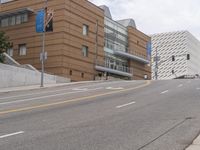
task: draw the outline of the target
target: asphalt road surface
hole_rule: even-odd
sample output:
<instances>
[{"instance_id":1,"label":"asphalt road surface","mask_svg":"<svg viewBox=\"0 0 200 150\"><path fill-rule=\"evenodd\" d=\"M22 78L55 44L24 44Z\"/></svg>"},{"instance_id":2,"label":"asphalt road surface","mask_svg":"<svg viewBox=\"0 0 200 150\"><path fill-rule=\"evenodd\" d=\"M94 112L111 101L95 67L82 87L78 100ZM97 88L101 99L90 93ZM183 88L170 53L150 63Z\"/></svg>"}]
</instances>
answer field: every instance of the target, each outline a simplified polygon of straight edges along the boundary
<instances>
[{"instance_id":1,"label":"asphalt road surface","mask_svg":"<svg viewBox=\"0 0 200 150\"><path fill-rule=\"evenodd\" d=\"M172 80L170 81L120 81L93 83L81 84L34 90L3 93L0 94L0 150L184 150L200 132L200 80Z\"/></svg>"}]
</instances>

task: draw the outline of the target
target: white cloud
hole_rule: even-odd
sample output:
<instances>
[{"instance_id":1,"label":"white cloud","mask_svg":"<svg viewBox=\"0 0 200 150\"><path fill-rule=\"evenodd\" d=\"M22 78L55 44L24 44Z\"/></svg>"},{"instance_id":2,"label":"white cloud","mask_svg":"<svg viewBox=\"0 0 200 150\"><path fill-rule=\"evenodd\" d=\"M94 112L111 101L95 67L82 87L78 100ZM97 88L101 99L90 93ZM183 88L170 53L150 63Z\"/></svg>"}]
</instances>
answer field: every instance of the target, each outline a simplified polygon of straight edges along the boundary
<instances>
[{"instance_id":1,"label":"white cloud","mask_svg":"<svg viewBox=\"0 0 200 150\"><path fill-rule=\"evenodd\" d=\"M200 40L200 11L199 7L200 5L200 1L198 0L169 0L165 1L161 0L89 0L92 2L96 4L97 5L106 5L110 8L113 18L116 20L128 18L133 18L136 22L137 28L143 32L147 34L150 34L163 32L167 32L179 30L187 30L190 32Z\"/></svg>"}]
</instances>

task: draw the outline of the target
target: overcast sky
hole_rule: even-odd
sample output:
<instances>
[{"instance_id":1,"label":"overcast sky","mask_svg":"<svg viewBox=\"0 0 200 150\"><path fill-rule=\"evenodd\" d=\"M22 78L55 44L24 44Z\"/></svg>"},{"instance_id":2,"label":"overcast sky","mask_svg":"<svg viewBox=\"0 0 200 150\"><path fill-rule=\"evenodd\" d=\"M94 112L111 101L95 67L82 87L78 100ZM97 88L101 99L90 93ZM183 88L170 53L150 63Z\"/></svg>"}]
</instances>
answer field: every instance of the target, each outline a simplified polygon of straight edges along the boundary
<instances>
[{"instance_id":1,"label":"overcast sky","mask_svg":"<svg viewBox=\"0 0 200 150\"><path fill-rule=\"evenodd\" d=\"M157 33L174 31L181 30L187 30L190 32L200 40L200 0L88 0L98 5L107 5L110 9L113 19L116 20L129 18L133 18L135 20L137 28L143 32L147 34L152 34Z\"/></svg>"}]
</instances>

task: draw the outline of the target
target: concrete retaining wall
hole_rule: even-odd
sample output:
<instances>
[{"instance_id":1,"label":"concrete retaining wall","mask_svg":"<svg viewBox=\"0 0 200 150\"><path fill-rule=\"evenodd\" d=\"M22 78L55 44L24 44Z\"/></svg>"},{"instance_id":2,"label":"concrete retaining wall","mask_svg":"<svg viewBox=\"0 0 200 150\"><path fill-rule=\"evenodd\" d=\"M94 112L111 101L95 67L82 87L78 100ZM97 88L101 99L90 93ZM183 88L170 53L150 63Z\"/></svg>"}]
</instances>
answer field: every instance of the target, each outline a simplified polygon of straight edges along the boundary
<instances>
[{"instance_id":1,"label":"concrete retaining wall","mask_svg":"<svg viewBox=\"0 0 200 150\"><path fill-rule=\"evenodd\" d=\"M0 88L12 87L21 86L35 85L40 84L40 80L41 76L40 72L36 71L34 71L27 69L14 66L7 65L5 64L1 64L0 62ZM58 77L57 76L45 74L44 83L47 84L55 84L56 82ZM69 82L69 80L66 79L66 82Z\"/></svg>"}]
</instances>

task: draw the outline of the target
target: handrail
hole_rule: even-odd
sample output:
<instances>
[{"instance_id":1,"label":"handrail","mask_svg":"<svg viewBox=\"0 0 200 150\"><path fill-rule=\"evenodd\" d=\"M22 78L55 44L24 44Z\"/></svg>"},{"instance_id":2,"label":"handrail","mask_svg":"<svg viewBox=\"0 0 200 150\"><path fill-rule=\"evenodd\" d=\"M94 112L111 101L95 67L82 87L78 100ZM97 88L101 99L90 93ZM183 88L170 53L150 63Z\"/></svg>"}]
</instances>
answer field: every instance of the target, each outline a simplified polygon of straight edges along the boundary
<instances>
[{"instance_id":1,"label":"handrail","mask_svg":"<svg viewBox=\"0 0 200 150\"><path fill-rule=\"evenodd\" d=\"M108 68L110 69L119 71L132 74L133 73L133 69L128 67L123 66L114 64L104 61L97 61L96 65Z\"/></svg>"}]
</instances>

